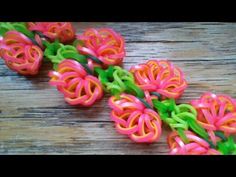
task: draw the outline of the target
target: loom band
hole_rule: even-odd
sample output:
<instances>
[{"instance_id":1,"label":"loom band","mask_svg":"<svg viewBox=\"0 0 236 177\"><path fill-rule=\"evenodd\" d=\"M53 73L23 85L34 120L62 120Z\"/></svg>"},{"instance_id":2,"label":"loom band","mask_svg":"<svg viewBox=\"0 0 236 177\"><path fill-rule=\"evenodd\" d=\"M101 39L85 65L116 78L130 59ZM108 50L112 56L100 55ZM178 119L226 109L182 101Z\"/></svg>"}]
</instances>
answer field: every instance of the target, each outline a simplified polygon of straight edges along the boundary
<instances>
[{"instance_id":1,"label":"loom band","mask_svg":"<svg viewBox=\"0 0 236 177\"><path fill-rule=\"evenodd\" d=\"M22 33L28 37L31 38L35 37L34 36L34 34L26 28L26 26L22 24L16 23L12 26L14 26L15 30Z\"/></svg>"},{"instance_id":2,"label":"loom band","mask_svg":"<svg viewBox=\"0 0 236 177\"><path fill-rule=\"evenodd\" d=\"M120 51L116 51L118 50L114 47L110 47L103 50L104 51L100 51L98 52L97 50L98 55L103 56L105 57L103 58L107 57L107 60L111 62L114 62L114 60L118 60L118 61L122 60L125 56L125 52L123 51L118 52Z\"/></svg>"},{"instance_id":3,"label":"loom band","mask_svg":"<svg viewBox=\"0 0 236 177\"><path fill-rule=\"evenodd\" d=\"M178 104L179 111L182 112L187 112L187 111L194 115L194 119L196 119L197 113L196 109L192 106L188 104L180 104L179 106Z\"/></svg>"},{"instance_id":4,"label":"loom band","mask_svg":"<svg viewBox=\"0 0 236 177\"><path fill-rule=\"evenodd\" d=\"M173 84L175 83L170 83L168 84L167 85L163 87L162 85L160 89L160 90L164 90L168 93L173 94L171 93L175 94L174 93L178 95L174 97L177 98L183 93L183 92L187 86L188 85L184 85L180 86Z\"/></svg>"},{"instance_id":5,"label":"loom band","mask_svg":"<svg viewBox=\"0 0 236 177\"><path fill-rule=\"evenodd\" d=\"M132 71L132 70L129 71L132 73L134 73L134 76L138 83L138 85L142 85L145 84L150 83L150 81L146 76L146 80L144 79L140 72L137 71L133 72Z\"/></svg>"},{"instance_id":6,"label":"loom band","mask_svg":"<svg viewBox=\"0 0 236 177\"><path fill-rule=\"evenodd\" d=\"M226 104L222 104L219 109L218 115L219 115L218 118L219 118L223 117L225 113L227 110L227 105ZM213 116L217 116L216 114ZM216 112L216 111L215 110L215 112Z\"/></svg>"},{"instance_id":7,"label":"loom band","mask_svg":"<svg viewBox=\"0 0 236 177\"><path fill-rule=\"evenodd\" d=\"M152 132L150 132L146 134L141 136L139 135L135 135L134 133L130 135L130 139L131 139L136 142L139 143L150 143L154 141L152 138L154 135L154 133Z\"/></svg>"},{"instance_id":8,"label":"loom band","mask_svg":"<svg viewBox=\"0 0 236 177\"><path fill-rule=\"evenodd\" d=\"M76 93L76 87L80 85L81 83L83 86L84 82L83 80L82 82L82 79L78 77L73 78L73 76L71 79L65 80L66 82L66 86L64 88L67 90L72 93Z\"/></svg>"},{"instance_id":9,"label":"loom band","mask_svg":"<svg viewBox=\"0 0 236 177\"><path fill-rule=\"evenodd\" d=\"M188 125L186 124L184 125L183 123L179 123L173 122L175 123L169 123L169 125L172 129L173 130L178 129L176 130L181 129L187 130L188 129ZM166 122L169 122L171 120L168 120L168 117Z\"/></svg>"},{"instance_id":10,"label":"loom band","mask_svg":"<svg viewBox=\"0 0 236 177\"><path fill-rule=\"evenodd\" d=\"M177 81L171 81L167 82L164 83L163 81L160 85L160 87L164 89L171 89L172 92L182 92L187 86L187 85L186 81L184 81L181 83Z\"/></svg>"},{"instance_id":11,"label":"loom band","mask_svg":"<svg viewBox=\"0 0 236 177\"><path fill-rule=\"evenodd\" d=\"M228 98L226 102L227 106L227 109L230 111L236 111L236 100L235 100ZM219 98L220 99L221 99L221 95L217 97Z\"/></svg>"},{"instance_id":12,"label":"loom band","mask_svg":"<svg viewBox=\"0 0 236 177\"><path fill-rule=\"evenodd\" d=\"M121 68L122 67L116 66L112 66L112 68L116 70L119 74L119 75L123 76L127 76L131 78L132 78L132 81L134 79L133 75L128 71ZM110 74L113 74L111 72L110 70Z\"/></svg>"},{"instance_id":13,"label":"loom band","mask_svg":"<svg viewBox=\"0 0 236 177\"><path fill-rule=\"evenodd\" d=\"M153 121L153 124L152 125L154 126L153 131L154 129L154 134L150 140L149 138L149 142L158 141L159 137L160 139L161 133L161 128L157 121Z\"/></svg>"},{"instance_id":14,"label":"loom band","mask_svg":"<svg viewBox=\"0 0 236 177\"><path fill-rule=\"evenodd\" d=\"M75 38L75 31L72 26L73 25L71 25L67 23L68 24L64 24L58 31L57 30L59 38L64 39L63 42L64 42L71 39Z\"/></svg>"},{"instance_id":15,"label":"loom band","mask_svg":"<svg viewBox=\"0 0 236 177\"><path fill-rule=\"evenodd\" d=\"M8 52L4 52L3 55L3 59L8 61L9 62L13 62L21 64L25 63L25 60L21 58L18 58L14 56L9 55L9 53Z\"/></svg>"},{"instance_id":16,"label":"loom band","mask_svg":"<svg viewBox=\"0 0 236 177\"><path fill-rule=\"evenodd\" d=\"M171 149L177 146L176 145L175 137L179 135L178 134L177 131L174 131L170 133L167 137L167 143L170 148Z\"/></svg>"},{"instance_id":17,"label":"loom band","mask_svg":"<svg viewBox=\"0 0 236 177\"><path fill-rule=\"evenodd\" d=\"M147 65L143 64L137 64L139 65L131 66L131 67L129 71L134 74L138 72L143 72L148 70L149 68Z\"/></svg>"},{"instance_id":18,"label":"loom band","mask_svg":"<svg viewBox=\"0 0 236 177\"><path fill-rule=\"evenodd\" d=\"M141 135L136 135L136 133L130 135L130 138L136 142L145 143L150 143L156 141L160 138L161 132L161 130L159 126L158 128L158 123L154 121L153 125L154 127L154 133L153 131L146 134L146 133L140 136ZM160 130L160 132L157 131Z\"/></svg>"},{"instance_id":19,"label":"loom band","mask_svg":"<svg viewBox=\"0 0 236 177\"><path fill-rule=\"evenodd\" d=\"M28 37L21 33L17 31L13 31L15 30L11 31L8 31L4 36L4 40L7 45L9 44L16 43L21 43L25 44L32 45L32 42Z\"/></svg>"},{"instance_id":20,"label":"loom band","mask_svg":"<svg viewBox=\"0 0 236 177\"><path fill-rule=\"evenodd\" d=\"M94 104L94 103L98 98L99 100L98 95L99 97L99 92L97 88L95 88L95 90L93 94L86 100L81 104L84 106L92 106L90 105Z\"/></svg>"},{"instance_id":21,"label":"loom band","mask_svg":"<svg viewBox=\"0 0 236 177\"><path fill-rule=\"evenodd\" d=\"M235 127L231 127L222 125L222 126L219 127L219 130L226 132L224 133L232 134L236 133L236 128Z\"/></svg>"},{"instance_id":22,"label":"loom band","mask_svg":"<svg viewBox=\"0 0 236 177\"><path fill-rule=\"evenodd\" d=\"M75 84L71 86L67 83L63 85L57 85L57 87L58 91L62 92L65 98L66 97L70 97L68 98L76 97L76 96L75 92L71 91L70 89L74 87L74 89L77 88L78 85ZM68 88L69 87L71 88Z\"/></svg>"},{"instance_id":23,"label":"loom band","mask_svg":"<svg viewBox=\"0 0 236 177\"><path fill-rule=\"evenodd\" d=\"M144 93L144 96L148 104L152 107L153 107L152 99L153 100L154 99L158 99L158 97L154 95L149 95L151 94L147 91L142 92Z\"/></svg>"},{"instance_id":24,"label":"loom band","mask_svg":"<svg viewBox=\"0 0 236 177\"><path fill-rule=\"evenodd\" d=\"M154 131L155 130L153 126L151 121L155 121L151 119L153 119L153 117L151 117L147 114L145 114L144 120L145 124L149 130Z\"/></svg>"},{"instance_id":25,"label":"loom band","mask_svg":"<svg viewBox=\"0 0 236 177\"><path fill-rule=\"evenodd\" d=\"M218 116L217 117L218 111L216 110L216 106L218 105L211 104L209 108L211 113L214 120L216 120ZM222 107L226 106L225 105L224 103L220 105L221 110L222 112Z\"/></svg>"},{"instance_id":26,"label":"loom band","mask_svg":"<svg viewBox=\"0 0 236 177\"><path fill-rule=\"evenodd\" d=\"M27 62L21 64L13 63L12 62L12 66L16 68L18 70L23 70L27 69L28 71L29 67L28 69L29 63Z\"/></svg>"},{"instance_id":27,"label":"loom band","mask_svg":"<svg viewBox=\"0 0 236 177\"><path fill-rule=\"evenodd\" d=\"M186 112L184 112L177 114L173 112L175 111L172 111L171 114L171 118L172 118L178 122L181 123L185 123L183 122L187 123L188 123L188 122L190 119L194 121L195 123L195 116L190 113Z\"/></svg>"},{"instance_id":28,"label":"loom band","mask_svg":"<svg viewBox=\"0 0 236 177\"><path fill-rule=\"evenodd\" d=\"M207 155L220 155L222 154L218 151L214 149L209 149L207 153Z\"/></svg>"},{"instance_id":29,"label":"loom band","mask_svg":"<svg viewBox=\"0 0 236 177\"><path fill-rule=\"evenodd\" d=\"M75 92L75 96L78 97L82 97L82 92L85 88L84 89L85 81L86 80L81 79L78 81L78 85L76 87ZM86 93L83 94L87 96L86 99L88 99L88 94L84 94Z\"/></svg>"},{"instance_id":30,"label":"loom band","mask_svg":"<svg viewBox=\"0 0 236 177\"><path fill-rule=\"evenodd\" d=\"M80 60L82 60L80 59L84 56L83 55L79 55L74 47L72 46L66 45L68 46L63 46L58 49L57 52L56 57L57 55L58 60L61 60L67 58L72 58L70 57L74 58L75 56L75 59ZM84 59L86 63L88 61Z\"/></svg>"},{"instance_id":31,"label":"loom band","mask_svg":"<svg viewBox=\"0 0 236 177\"><path fill-rule=\"evenodd\" d=\"M104 32L106 33L104 34L108 33L107 34L112 36L112 39L113 37L116 41L120 41L121 39L121 42L123 38L121 37L123 36L121 36L113 30L109 28L107 29L100 29L99 33L100 31L100 34Z\"/></svg>"},{"instance_id":32,"label":"loom band","mask_svg":"<svg viewBox=\"0 0 236 177\"><path fill-rule=\"evenodd\" d=\"M98 57L100 61L102 61L104 64L109 65L117 65L121 63L122 59L117 58L119 59L110 59L109 56L100 56Z\"/></svg>"},{"instance_id":33,"label":"loom band","mask_svg":"<svg viewBox=\"0 0 236 177\"><path fill-rule=\"evenodd\" d=\"M208 134L202 126L197 123L194 119L188 119L187 122L189 126L195 133L199 135L205 139L207 139L209 137Z\"/></svg>"},{"instance_id":34,"label":"loom band","mask_svg":"<svg viewBox=\"0 0 236 177\"><path fill-rule=\"evenodd\" d=\"M154 85L150 83L146 84L142 84L144 85L137 84L137 86L141 88L143 90L152 92L153 91L157 91L156 87L157 88L155 85Z\"/></svg>"},{"instance_id":35,"label":"loom band","mask_svg":"<svg viewBox=\"0 0 236 177\"><path fill-rule=\"evenodd\" d=\"M188 143L190 144L186 144L185 146L188 152L190 152L190 154L194 153L194 152L199 154L206 153L207 150L204 148L200 146L198 145L200 144L194 143Z\"/></svg>"},{"instance_id":36,"label":"loom band","mask_svg":"<svg viewBox=\"0 0 236 177\"><path fill-rule=\"evenodd\" d=\"M95 29L94 28L90 28L88 29L84 32L83 36L99 36L99 32Z\"/></svg>"},{"instance_id":37,"label":"loom band","mask_svg":"<svg viewBox=\"0 0 236 177\"><path fill-rule=\"evenodd\" d=\"M144 92L137 86L132 82L128 80L124 82L125 88L125 92L132 94L133 94L139 98L144 98Z\"/></svg>"},{"instance_id":38,"label":"loom band","mask_svg":"<svg viewBox=\"0 0 236 177\"><path fill-rule=\"evenodd\" d=\"M155 109L158 110L159 113L163 113L167 111L168 109L168 107L163 103L155 99L151 101L153 102L152 103ZM164 116L163 118L165 118ZM162 116L161 117L162 119Z\"/></svg>"},{"instance_id":39,"label":"loom band","mask_svg":"<svg viewBox=\"0 0 236 177\"><path fill-rule=\"evenodd\" d=\"M218 97L214 94L209 92L207 92L203 94L200 99L200 102L204 102L205 100L209 100L210 98L210 100L213 99L217 98Z\"/></svg>"},{"instance_id":40,"label":"loom band","mask_svg":"<svg viewBox=\"0 0 236 177\"><path fill-rule=\"evenodd\" d=\"M181 154L186 154L187 152L187 151L186 147L184 143L181 139L182 138L180 138L176 136L174 139L175 139L176 145L180 146L175 148L179 149L178 150L178 153Z\"/></svg>"},{"instance_id":41,"label":"loom band","mask_svg":"<svg viewBox=\"0 0 236 177\"><path fill-rule=\"evenodd\" d=\"M126 109L130 109L137 110L135 109L139 110L143 110L144 108L144 106L143 105L132 102L123 102L125 103L121 103L120 105L123 111Z\"/></svg>"},{"instance_id":42,"label":"loom band","mask_svg":"<svg viewBox=\"0 0 236 177\"><path fill-rule=\"evenodd\" d=\"M141 111L134 111L132 112L131 112L126 122L126 126L130 126L129 127L134 125L140 122L137 122L140 120L143 115Z\"/></svg>"},{"instance_id":43,"label":"loom band","mask_svg":"<svg viewBox=\"0 0 236 177\"><path fill-rule=\"evenodd\" d=\"M75 81L77 82L72 85L67 84L64 86L59 87L59 88L58 90L63 93L64 97L68 97L70 98L77 97L79 96L75 94L77 93L73 90L78 89L76 88L80 86L78 86L78 81ZM80 87L82 87L81 84Z\"/></svg>"},{"instance_id":44,"label":"loom band","mask_svg":"<svg viewBox=\"0 0 236 177\"><path fill-rule=\"evenodd\" d=\"M209 144L204 140L200 138L193 134L187 134L187 138L188 138L190 142L192 141L196 142L204 147L209 148Z\"/></svg>"},{"instance_id":45,"label":"loom band","mask_svg":"<svg viewBox=\"0 0 236 177\"><path fill-rule=\"evenodd\" d=\"M202 147L197 147L193 150L194 151L189 154L196 155L202 155L207 153L207 149L206 149Z\"/></svg>"},{"instance_id":46,"label":"loom band","mask_svg":"<svg viewBox=\"0 0 236 177\"><path fill-rule=\"evenodd\" d=\"M36 61L34 60L38 60L42 59L43 55L41 49L39 47L35 46L25 46L25 55L27 59L27 61L32 62ZM37 51L37 55L36 57L31 55L33 54L35 55Z\"/></svg>"},{"instance_id":47,"label":"loom band","mask_svg":"<svg viewBox=\"0 0 236 177\"><path fill-rule=\"evenodd\" d=\"M0 22L0 35L3 36L4 36L5 33L10 30L14 30L14 28L12 24L8 22Z\"/></svg>"},{"instance_id":48,"label":"loom band","mask_svg":"<svg viewBox=\"0 0 236 177\"><path fill-rule=\"evenodd\" d=\"M142 108L139 110L143 110L145 107L141 104L142 102L136 97L132 95L123 93L122 95L121 93L121 97L125 99L129 102L134 102L134 103L139 105L141 107L136 107L138 108Z\"/></svg>"},{"instance_id":49,"label":"loom band","mask_svg":"<svg viewBox=\"0 0 236 177\"><path fill-rule=\"evenodd\" d=\"M119 97L119 93L120 95L124 90L120 87L116 85L108 83L107 84L105 90L106 92L110 92L110 94L114 96Z\"/></svg>"},{"instance_id":50,"label":"loom band","mask_svg":"<svg viewBox=\"0 0 236 177\"><path fill-rule=\"evenodd\" d=\"M77 49L81 54L85 54L90 56L89 57L93 56L97 56L96 53L92 50L86 47L83 47L79 45L78 44Z\"/></svg>"},{"instance_id":51,"label":"loom band","mask_svg":"<svg viewBox=\"0 0 236 177\"><path fill-rule=\"evenodd\" d=\"M63 51L65 52L61 53L64 58L70 58L75 60L80 63L87 63L87 60L85 56L79 54L72 51Z\"/></svg>"},{"instance_id":52,"label":"loom band","mask_svg":"<svg viewBox=\"0 0 236 177\"><path fill-rule=\"evenodd\" d=\"M216 129L216 127L212 124L202 122L197 119L197 123L205 129L215 131Z\"/></svg>"},{"instance_id":53,"label":"loom band","mask_svg":"<svg viewBox=\"0 0 236 177\"><path fill-rule=\"evenodd\" d=\"M123 109L119 104L118 105L116 100L118 99L114 96L113 96L109 98L108 103L109 107L114 110L118 113L121 114L123 111Z\"/></svg>"},{"instance_id":54,"label":"loom band","mask_svg":"<svg viewBox=\"0 0 236 177\"><path fill-rule=\"evenodd\" d=\"M130 134L135 132L138 131L138 125L134 124L134 123L137 119L139 115L134 115L134 113L131 117L131 114L128 119L130 120L128 121L126 121L125 125L123 128L120 124L116 124L119 125L116 127L120 129L118 130L122 130L122 134Z\"/></svg>"},{"instance_id":55,"label":"loom band","mask_svg":"<svg viewBox=\"0 0 236 177\"><path fill-rule=\"evenodd\" d=\"M175 99L179 98L180 94L178 93L169 92L169 91L161 89L157 89L156 91L158 92L163 96L168 97L166 98L171 98Z\"/></svg>"},{"instance_id":56,"label":"loom band","mask_svg":"<svg viewBox=\"0 0 236 177\"><path fill-rule=\"evenodd\" d=\"M66 72L62 74L61 75L60 80L62 80L66 82L68 82L66 81L70 79L77 78L78 77L78 73L73 71L71 72Z\"/></svg>"},{"instance_id":57,"label":"loom band","mask_svg":"<svg viewBox=\"0 0 236 177\"><path fill-rule=\"evenodd\" d=\"M210 113L209 114L209 110L204 110L206 109L202 110L201 110L204 116L204 118L206 121L208 123L213 125L215 120L214 119Z\"/></svg>"},{"instance_id":58,"label":"loom band","mask_svg":"<svg viewBox=\"0 0 236 177\"><path fill-rule=\"evenodd\" d=\"M116 115L116 112L113 110L110 115L111 115L111 120L118 124L120 124L124 127L128 126L127 125L127 121L125 120L128 115L129 117L130 113L128 112L120 115Z\"/></svg>"},{"instance_id":59,"label":"loom band","mask_svg":"<svg viewBox=\"0 0 236 177\"><path fill-rule=\"evenodd\" d=\"M69 70L70 72L70 70L74 70L83 77L87 75L87 74L82 65L76 61L70 59L66 59L64 60L61 62L60 62L58 66L59 70L61 73L66 72Z\"/></svg>"},{"instance_id":60,"label":"loom band","mask_svg":"<svg viewBox=\"0 0 236 177\"><path fill-rule=\"evenodd\" d=\"M124 84L118 75L118 70L115 70L113 73L113 77L114 81L116 81L120 87L125 88L126 85Z\"/></svg>"},{"instance_id":61,"label":"loom band","mask_svg":"<svg viewBox=\"0 0 236 177\"><path fill-rule=\"evenodd\" d=\"M108 73L104 70L99 67L95 67L94 70L94 71L98 76L98 77L102 84L107 84L109 82L108 77Z\"/></svg>"},{"instance_id":62,"label":"loom band","mask_svg":"<svg viewBox=\"0 0 236 177\"><path fill-rule=\"evenodd\" d=\"M139 126L135 125L132 127L123 127L119 124L116 123L115 127L116 125L116 129L119 133L123 134L128 135L135 133L137 131L138 127Z\"/></svg>"},{"instance_id":63,"label":"loom band","mask_svg":"<svg viewBox=\"0 0 236 177\"><path fill-rule=\"evenodd\" d=\"M161 126L162 123L160 119L160 116L157 114L158 113L150 109L146 109L145 108L144 113L150 116L153 121L153 119L156 120Z\"/></svg>"},{"instance_id":64,"label":"loom band","mask_svg":"<svg viewBox=\"0 0 236 177\"><path fill-rule=\"evenodd\" d=\"M67 97L65 97L65 101L71 105L74 105L83 104L84 101L87 100L89 96L85 94L86 95L82 95L81 93L84 88L82 86L80 87L79 88L78 94L79 93L77 97L73 98Z\"/></svg>"},{"instance_id":65,"label":"loom band","mask_svg":"<svg viewBox=\"0 0 236 177\"><path fill-rule=\"evenodd\" d=\"M90 95L94 94L95 90L97 92L99 93L102 93L102 87L99 80L95 77L90 75L86 76L84 85L86 93ZM91 86L92 88L91 84L94 84L92 85L96 86L94 92L90 89L92 89ZM97 91L96 90L97 88Z\"/></svg>"},{"instance_id":66,"label":"loom band","mask_svg":"<svg viewBox=\"0 0 236 177\"><path fill-rule=\"evenodd\" d=\"M220 126L224 124L227 124L232 121L235 122L236 122L236 112L232 113L229 113L225 116L218 120L215 125L218 126Z\"/></svg>"},{"instance_id":67,"label":"loom band","mask_svg":"<svg viewBox=\"0 0 236 177\"><path fill-rule=\"evenodd\" d=\"M189 129L188 128L186 129L187 128L181 125L177 126L179 127L172 127L172 126L170 127L174 130L177 130L177 132L180 137L183 141L185 143L189 143L189 141L185 133L185 130Z\"/></svg>"},{"instance_id":68,"label":"loom band","mask_svg":"<svg viewBox=\"0 0 236 177\"><path fill-rule=\"evenodd\" d=\"M49 82L50 85L53 86L63 86L63 88L66 84L66 82L61 80L56 80L52 78Z\"/></svg>"}]
</instances>

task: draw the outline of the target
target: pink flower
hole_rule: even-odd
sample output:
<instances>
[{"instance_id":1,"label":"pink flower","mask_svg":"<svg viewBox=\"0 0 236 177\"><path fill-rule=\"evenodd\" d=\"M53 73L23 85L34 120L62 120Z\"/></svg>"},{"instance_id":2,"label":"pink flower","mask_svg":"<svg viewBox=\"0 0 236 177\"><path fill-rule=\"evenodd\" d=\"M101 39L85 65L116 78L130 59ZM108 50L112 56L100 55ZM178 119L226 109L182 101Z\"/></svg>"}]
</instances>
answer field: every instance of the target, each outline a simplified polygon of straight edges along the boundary
<instances>
[{"instance_id":1,"label":"pink flower","mask_svg":"<svg viewBox=\"0 0 236 177\"><path fill-rule=\"evenodd\" d=\"M130 69L130 72L134 74L136 84L142 89L145 91L153 92L157 92L162 95L163 99L166 98L174 98L176 99L180 97L184 91L187 86L187 83L181 70L173 65L173 64L167 61L161 60L160 61L156 60L149 60L147 63L134 66Z\"/></svg>"},{"instance_id":2,"label":"pink flower","mask_svg":"<svg viewBox=\"0 0 236 177\"><path fill-rule=\"evenodd\" d=\"M78 35L77 38L83 42L83 45L79 44L78 43L77 49L83 54L91 55L92 56L98 58L102 63L103 61L103 66L107 67L109 65L120 65L122 62L125 55L124 40L122 36L121 36L113 30L108 28L104 28L98 29L91 28L86 30L83 35Z\"/></svg>"},{"instance_id":3,"label":"pink flower","mask_svg":"<svg viewBox=\"0 0 236 177\"><path fill-rule=\"evenodd\" d=\"M72 42L75 38L75 30L70 22L38 22L32 23L34 22L28 22L28 29L32 31L38 31L42 33L52 41L59 39L59 41L63 43L67 43Z\"/></svg>"},{"instance_id":4,"label":"pink flower","mask_svg":"<svg viewBox=\"0 0 236 177\"><path fill-rule=\"evenodd\" d=\"M51 79L49 83L54 86L56 86L59 91L64 94L65 100L67 102L71 105L77 105L90 106L93 104L103 96L103 92L101 84L99 80L95 77L91 75L88 75L81 64L75 61L76 60L64 59L58 66L58 70L49 72L49 77L50 75Z\"/></svg>"},{"instance_id":5,"label":"pink flower","mask_svg":"<svg viewBox=\"0 0 236 177\"><path fill-rule=\"evenodd\" d=\"M156 141L160 138L161 132L161 121L159 116L156 112L151 109L146 108L141 101L137 98L131 95L127 94L121 94L119 99L114 96L112 96L109 100L109 105L112 109L111 115L111 119L115 122L116 128L119 133L128 135L133 141L143 143L150 143Z\"/></svg>"},{"instance_id":6,"label":"pink flower","mask_svg":"<svg viewBox=\"0 0 236 177\"><path fill-rule=\"evenodd\" d=\"M37 74L42 62L43 54L42 50L37 46L33 44L31 40L23 34L19 32L15 31L8 31L4 36L1 42L0 56L3 58L7 66L14 71L15 71L23 75L33 75Z\"/></svg>"},{"instance_id":7,"label":"pink flower","mask_svg":"<svg viewBox=\"0 0 236 177\"><path fill-rule=\"evenodd\" d=\"M187 143L184 142L180 137L176 131L174 132L172 132L168 137L168 143L170 150L171 148L170 154L173 155L218 155L222 154L218 151L209 147L211 146L204 140L200 138L193 133L189 131L185 131L186 136L189 142Z\"/></svg>"},{"instance_id":8,"label":"pink flower","mask_svg":"<svg viewBox=\"0 0 236 177\"><path fill-rule=\"evenodd\" d=\"M230 135L231 134L236 133L236 100L226 95L220 94L219 95L213 94L208 92L208 93L203 94L199 99L193 100L191 102L192 106L197 110L198 116L197 114L197 119L198 123L206 129L207 129L213 143L217 143L217 138L215 135L214 131L220 131L224 132L226 136Z\"/></svg>"}]
</instances>

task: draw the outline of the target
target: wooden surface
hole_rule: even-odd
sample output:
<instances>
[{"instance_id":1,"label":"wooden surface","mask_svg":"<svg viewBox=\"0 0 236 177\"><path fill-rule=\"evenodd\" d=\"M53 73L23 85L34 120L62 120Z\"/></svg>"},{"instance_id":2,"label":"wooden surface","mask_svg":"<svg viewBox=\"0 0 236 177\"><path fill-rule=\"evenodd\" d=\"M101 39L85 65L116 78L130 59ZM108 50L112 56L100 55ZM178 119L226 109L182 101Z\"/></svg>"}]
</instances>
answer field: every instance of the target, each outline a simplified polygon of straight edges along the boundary
<instances>
[{"instance_id":1,"label":"wooden surface","mask_svg":"<svg viewBox=\"0 0 236 177\"><path fill-rule=\"evenodd\" d=\"M169 129L164 126L162 136L159 142L151 144L136 144L126 137L117 133L109 116L110 110L107 105L108 95L98 102L92 107L88 108L75 107L69 105L64 102L63 97L54 87L49 86L47 74L51 67L50 63L44 63L38 76L34 77L27 77L21 76L11 71L0 60L0 154L168 154L168 149L166 139ZM111 27L123 35L126 41L126 46L127 56L124 60L124 68L128 69L133 65L144 62L152 58L167 58L184 71L189 85L179 103L187 102L194 98L199 97L204 91L211 91L217 93L224 93L236 98L236 24L232 23L75 23L79 34L89 27Z\"/></svg>"}]
</instances>

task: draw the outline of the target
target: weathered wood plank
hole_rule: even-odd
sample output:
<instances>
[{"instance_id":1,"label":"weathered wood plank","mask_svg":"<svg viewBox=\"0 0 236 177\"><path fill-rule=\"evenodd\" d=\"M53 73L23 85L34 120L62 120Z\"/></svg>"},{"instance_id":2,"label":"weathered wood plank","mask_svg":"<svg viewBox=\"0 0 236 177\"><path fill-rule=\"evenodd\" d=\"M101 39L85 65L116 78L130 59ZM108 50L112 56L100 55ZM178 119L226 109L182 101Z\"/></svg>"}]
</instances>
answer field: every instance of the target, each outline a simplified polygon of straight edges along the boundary
<instances>
[{"instance_id":1,"label":"weathered wood plank","mask_svg":"<svg viewBox=\"0 0 236 177\"><path fill-rule=\"evenodd\" d=\"M48 72L51 68L51 64L47 62L44 63L38 76L32 77L27 77L21 76L11 71L5 66L3 61L0 59L0 154L64 154L162 154L166 154L168 151L166 143L166 136L168 132L168 128L163 127L163 134L160 141L151 145L142 145L133 143L125 136L118 134L115 130L114 125L110 120L109 114L110 112L107 102L109 95L105 95L103 99L88 109L77 106L71 106L65 103L63 96L48 84ZM236 24L232 23L76 23L76 28L79 33L83 32L87 27L111 27L123 35L126 41L127 56L124 62L124 68L128 69L132 66L138 63L142 63L150 59L167 58L184 71L189 84L183 96L178 102L187 102L200 96L203 92L208 91L229 94L236 98L235 88L236 84Z\"/></svg>"},{"instance_id":2,"label":"weathered wood plank","mask_svg":"<svg viewBox=\"0 0 236 177\"><path fill-rule=\"evenodd\" d=\"M39 154L50 153L55 154L59 153L68 154L72 153L89 154L139 154L143 154L158 153L163 154L167 152L168 150L165 140L165 136L162 136L159 142L148 145L140 144L136 144L132 142L125 136L118 134L114 129L114 125L109 122L95 122L91 123L81 122L65 118L63 119L59 118L49 119L33 119L0 119L0 153L22 154L35 153L41 153ZM163 135L166 135L167 131L163 131ZM11 131L13 127L15 131Z\"/></svg>"}]
</instances>

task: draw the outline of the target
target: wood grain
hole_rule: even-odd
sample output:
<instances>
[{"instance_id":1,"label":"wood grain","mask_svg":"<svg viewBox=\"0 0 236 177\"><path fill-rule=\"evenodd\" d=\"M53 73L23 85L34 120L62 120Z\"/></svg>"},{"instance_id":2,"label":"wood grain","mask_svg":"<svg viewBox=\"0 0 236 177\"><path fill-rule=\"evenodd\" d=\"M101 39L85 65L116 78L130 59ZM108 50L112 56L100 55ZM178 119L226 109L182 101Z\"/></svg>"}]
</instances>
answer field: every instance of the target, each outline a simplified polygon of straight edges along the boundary
<instances>
[{"instance_id":1,"label":"wood grain","mask_svg":"<svg viewBox=\"0 0 236 177\"><path fill-rule=\"evenodd\" d=\"M51 64L47 62L44 63L39 74L34 77L26 77L18 75L7 68L2 60L0 62L0 154L168 154L168 148L166 142L166 137L169 131L168 127L164 126L162 136L159 142L151 144L136 144L132 142L126 137L117 133L109 116L110 110L107 105L108 95L98 102L93 107L87 108L83 108L69 105L65 103L62 96L55 88L48 85L48 80L47 73L51 68ZM74 23L78 33L82 33L86 28L93 27L112 27L125 37L127 56L124 61L124 68L128 69L133 65L147 61L149 59L154 59L167 58L184 71L189 84L182 98L177 101L180 103L188 102L192 99L197 98L205 91L211 91L217 93L224 93L236 98L236 23L129 23Z\"/></svg>"}]
</instances>

